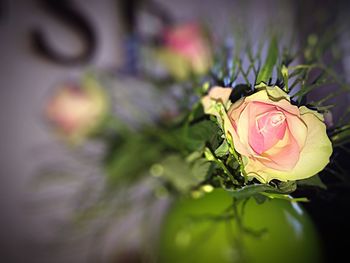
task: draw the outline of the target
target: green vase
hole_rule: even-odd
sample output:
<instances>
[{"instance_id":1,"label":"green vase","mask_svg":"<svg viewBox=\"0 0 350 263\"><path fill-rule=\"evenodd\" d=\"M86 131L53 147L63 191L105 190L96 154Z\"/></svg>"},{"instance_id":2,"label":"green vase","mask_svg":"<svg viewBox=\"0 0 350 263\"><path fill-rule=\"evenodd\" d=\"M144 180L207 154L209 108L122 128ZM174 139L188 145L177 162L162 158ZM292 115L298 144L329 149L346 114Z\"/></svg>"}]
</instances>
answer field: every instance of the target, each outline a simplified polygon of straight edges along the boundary
<instances>
[{"instance_id":1,"label":"green vase","mask_svg":"<svg viewBox=\"0 0 350 263\"><path fill-rule=\"evenodd\" d=\"M236 210L232 210L233 205L232 199L228 193L222 190L216 190L198 199L181 199L176 201L170 209L162 226L158 252L158 262L165 263L177 262L178 263L213 262L217 263L236 262L260 263L265 262L272 263L276 262L286 263L321 262L320 248L319 241L315 228L309 217L299 204L283 200L274 199L258 204L252 197L245 203L241 201L235 205ZM240 217L234 217L238 213Z\"/></svg>"}]
</instances>

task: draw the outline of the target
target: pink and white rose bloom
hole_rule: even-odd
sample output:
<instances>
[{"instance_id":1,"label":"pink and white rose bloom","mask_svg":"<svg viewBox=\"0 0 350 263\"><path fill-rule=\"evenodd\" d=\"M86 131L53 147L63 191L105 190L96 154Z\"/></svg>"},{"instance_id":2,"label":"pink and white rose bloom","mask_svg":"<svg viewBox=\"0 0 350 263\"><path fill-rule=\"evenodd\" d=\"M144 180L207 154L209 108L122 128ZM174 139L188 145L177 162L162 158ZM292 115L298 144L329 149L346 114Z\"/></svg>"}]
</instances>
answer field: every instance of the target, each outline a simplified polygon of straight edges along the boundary
<instances>
[{"instance_id":1,"label":"pink and white rose bloom","mask_svg":"<svg viewBox=\"0 0 350 263\"><path fill-rule=\"evenodd\" d=\"M199 74L205 73L210 67L212 60L212 55L208 39L205 36L200 26L194 23L190 23L167 28L168 29L164 30L163 37L164 46L158 53L160 59L172 75L178 79L184 79L188 77L190 73Z\"/></svg>"},{"instance_id":2,"label":"pink and white rose bloom","mask_svg":"<svg viewBox=\"0 0 350 263\"><path fill-rule=\"evenodd\" d=\"M257 87L257 92L241 99L232 104L229 100L231 89L219 87L212 88L207 96L202 99L205 112L217 116L228 140L234 148L242 157L245 172L247 176L256 178L260 181L266 183L274 179L285 181L305 179L316 174L326 166L332 153L332 145L327 135L323 117L321 114L304 106L298 107L291 104L288 94L276 86L271 87L261 84Z\"/></svg>"},{"instance_id":3,"label":"pink and white rose bloom","mask_svg":"<svg viewBox=\"0 0 350 263\"><path fill-rule=\"evenodd\" d=\"M97 87L95 84L90 82L90 83L82 87L74 85L66 85L59 87L47 103L45 111L46 117L60 135L72 143L78 143L95 130L95 129L101 122L101 121L106 114L108 106L106 96L101 87Z\"/></svg>"}]
</instances>

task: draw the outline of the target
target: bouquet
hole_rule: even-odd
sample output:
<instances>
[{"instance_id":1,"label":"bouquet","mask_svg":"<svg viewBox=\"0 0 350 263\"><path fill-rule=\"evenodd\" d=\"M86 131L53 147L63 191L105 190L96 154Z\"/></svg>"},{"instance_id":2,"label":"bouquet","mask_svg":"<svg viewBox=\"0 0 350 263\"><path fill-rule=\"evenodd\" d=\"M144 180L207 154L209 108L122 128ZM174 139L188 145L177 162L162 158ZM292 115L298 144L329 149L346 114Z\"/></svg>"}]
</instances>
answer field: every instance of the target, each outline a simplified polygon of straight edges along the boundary
<instances>
[{"instance_id":1,"label":"bouquet","mask_svg":"<svg viewBox=\"0 0 350 263\"><path fill-rule=\"evenodd\" d=\"M282 47L277 35L254 45L242 41L229 39L217 49L213 48L213 40L207 37L197 25L189 24L165 30L162 46L153 47L144 54L163 70L161 76L145 65L143 78L126 83L121 76L117 77L106 74L88 75L80 88L67 87L60 91L48 105L48 117L60 133L73 145L81 145L88 138L93 136L105 142L106 147L101 165L104 167L108 197L137 182L150 178L152 199L169 198L174 202L169 207L155 238L151 253L142 254L144 259L166 262L318 262L320 255L317 235L313 225L298 202L309 202L302 189L318 188L326 191L326 178L335 174L342 180L342 169L335 165L338 150L346 150L350 138L349 107L337 118L332 115L333 99L349 93L350 88L334 70L332 66L333 61L324 62L324 53L330 43L311 35L305 47L298 51L288 46ZM130 121L113 112L113 87L125 84L137 86L143 81L154 87L153 93L160 95L152 108L160 108L153 118L135 105L125 104L137 118L136 125L130 125ZM331 87L326 96L316 98L313 93ZM102 195L100 203L107 195Z\"/></svg>"}]
</instances>

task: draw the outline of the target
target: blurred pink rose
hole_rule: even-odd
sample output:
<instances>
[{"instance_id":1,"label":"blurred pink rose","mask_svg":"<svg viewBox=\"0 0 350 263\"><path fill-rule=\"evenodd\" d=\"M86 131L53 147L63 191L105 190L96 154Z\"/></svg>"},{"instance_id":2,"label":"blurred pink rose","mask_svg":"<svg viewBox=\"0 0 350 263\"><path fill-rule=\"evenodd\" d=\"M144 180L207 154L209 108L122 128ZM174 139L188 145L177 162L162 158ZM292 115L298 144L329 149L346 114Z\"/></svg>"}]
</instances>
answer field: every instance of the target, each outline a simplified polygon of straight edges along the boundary
<instances>
[{"instance_id":1,"label":"blurred pink rose","mask_svg":"<svg viewBox=\"0 0 350 263\"><path fill-rule=\"evenodd\" d=\"M54 126L59 133L60 134L71 142L76 143L81 141L95 129L101 122L101 121L106 114L107 108L106 97L101 88L93 85L86 87L82 87L71 85L67 85L59 88L48 101L45 112L48 119Z\"/></svg>"},{"instance_id":2,"label":"blurred pink rose","mask_svg":"<svg viewBox=\"0 0 350 263\"><path fill-rule=\"evenodd\" d=\"M163 39L164 41L164 47L159 54L162 61L172 75L179 79L186 79L191 73L198 74L204 74L209 68L212 61L212 57L209 42L205 36L199 25L192 23L188 24L180 25L174 27L168 28L164 31Z\"/></svg>"}]
</instances>

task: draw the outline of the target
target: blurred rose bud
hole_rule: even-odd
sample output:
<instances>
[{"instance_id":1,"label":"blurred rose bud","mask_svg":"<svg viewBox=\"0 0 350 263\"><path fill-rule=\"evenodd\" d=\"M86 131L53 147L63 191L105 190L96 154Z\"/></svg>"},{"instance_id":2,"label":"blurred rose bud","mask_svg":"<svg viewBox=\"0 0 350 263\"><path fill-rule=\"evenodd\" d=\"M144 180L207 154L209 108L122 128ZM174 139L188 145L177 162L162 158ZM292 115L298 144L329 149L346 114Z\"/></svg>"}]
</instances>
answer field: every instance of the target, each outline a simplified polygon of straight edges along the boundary
<instances>
[{"instance_id":1,"label":"blurred rose bud","mask_svg":"<svg viewBox=\"0 0 350 263\"><path fill-rule=\"evenodd\" d=\"M183 80L187 78L192 74L205 74L211 65L212 60L212 56L209 42L199 25L191 23L168 28L164 32L163 36L164 46L158 53L160 61L167 69L171 75L178 79Z\"/></svg>"},{"instance_id":2,"label":"blurred rose bud","mask_svg":"<svg viewBox=\"0 0 350 263\"><path fill-rule=\"evenodd\" d=\"M76 144L84 140L88 136L95 132L100 125L107 113L108 107L107 98L103 89L93 80L88 80L80 86L68 84L69 85L63 85L57 89L51 98L50 98L46 107L46 115L48 119L56 129L58 133L70 142Z\"/></svg>"}]
</instances>

